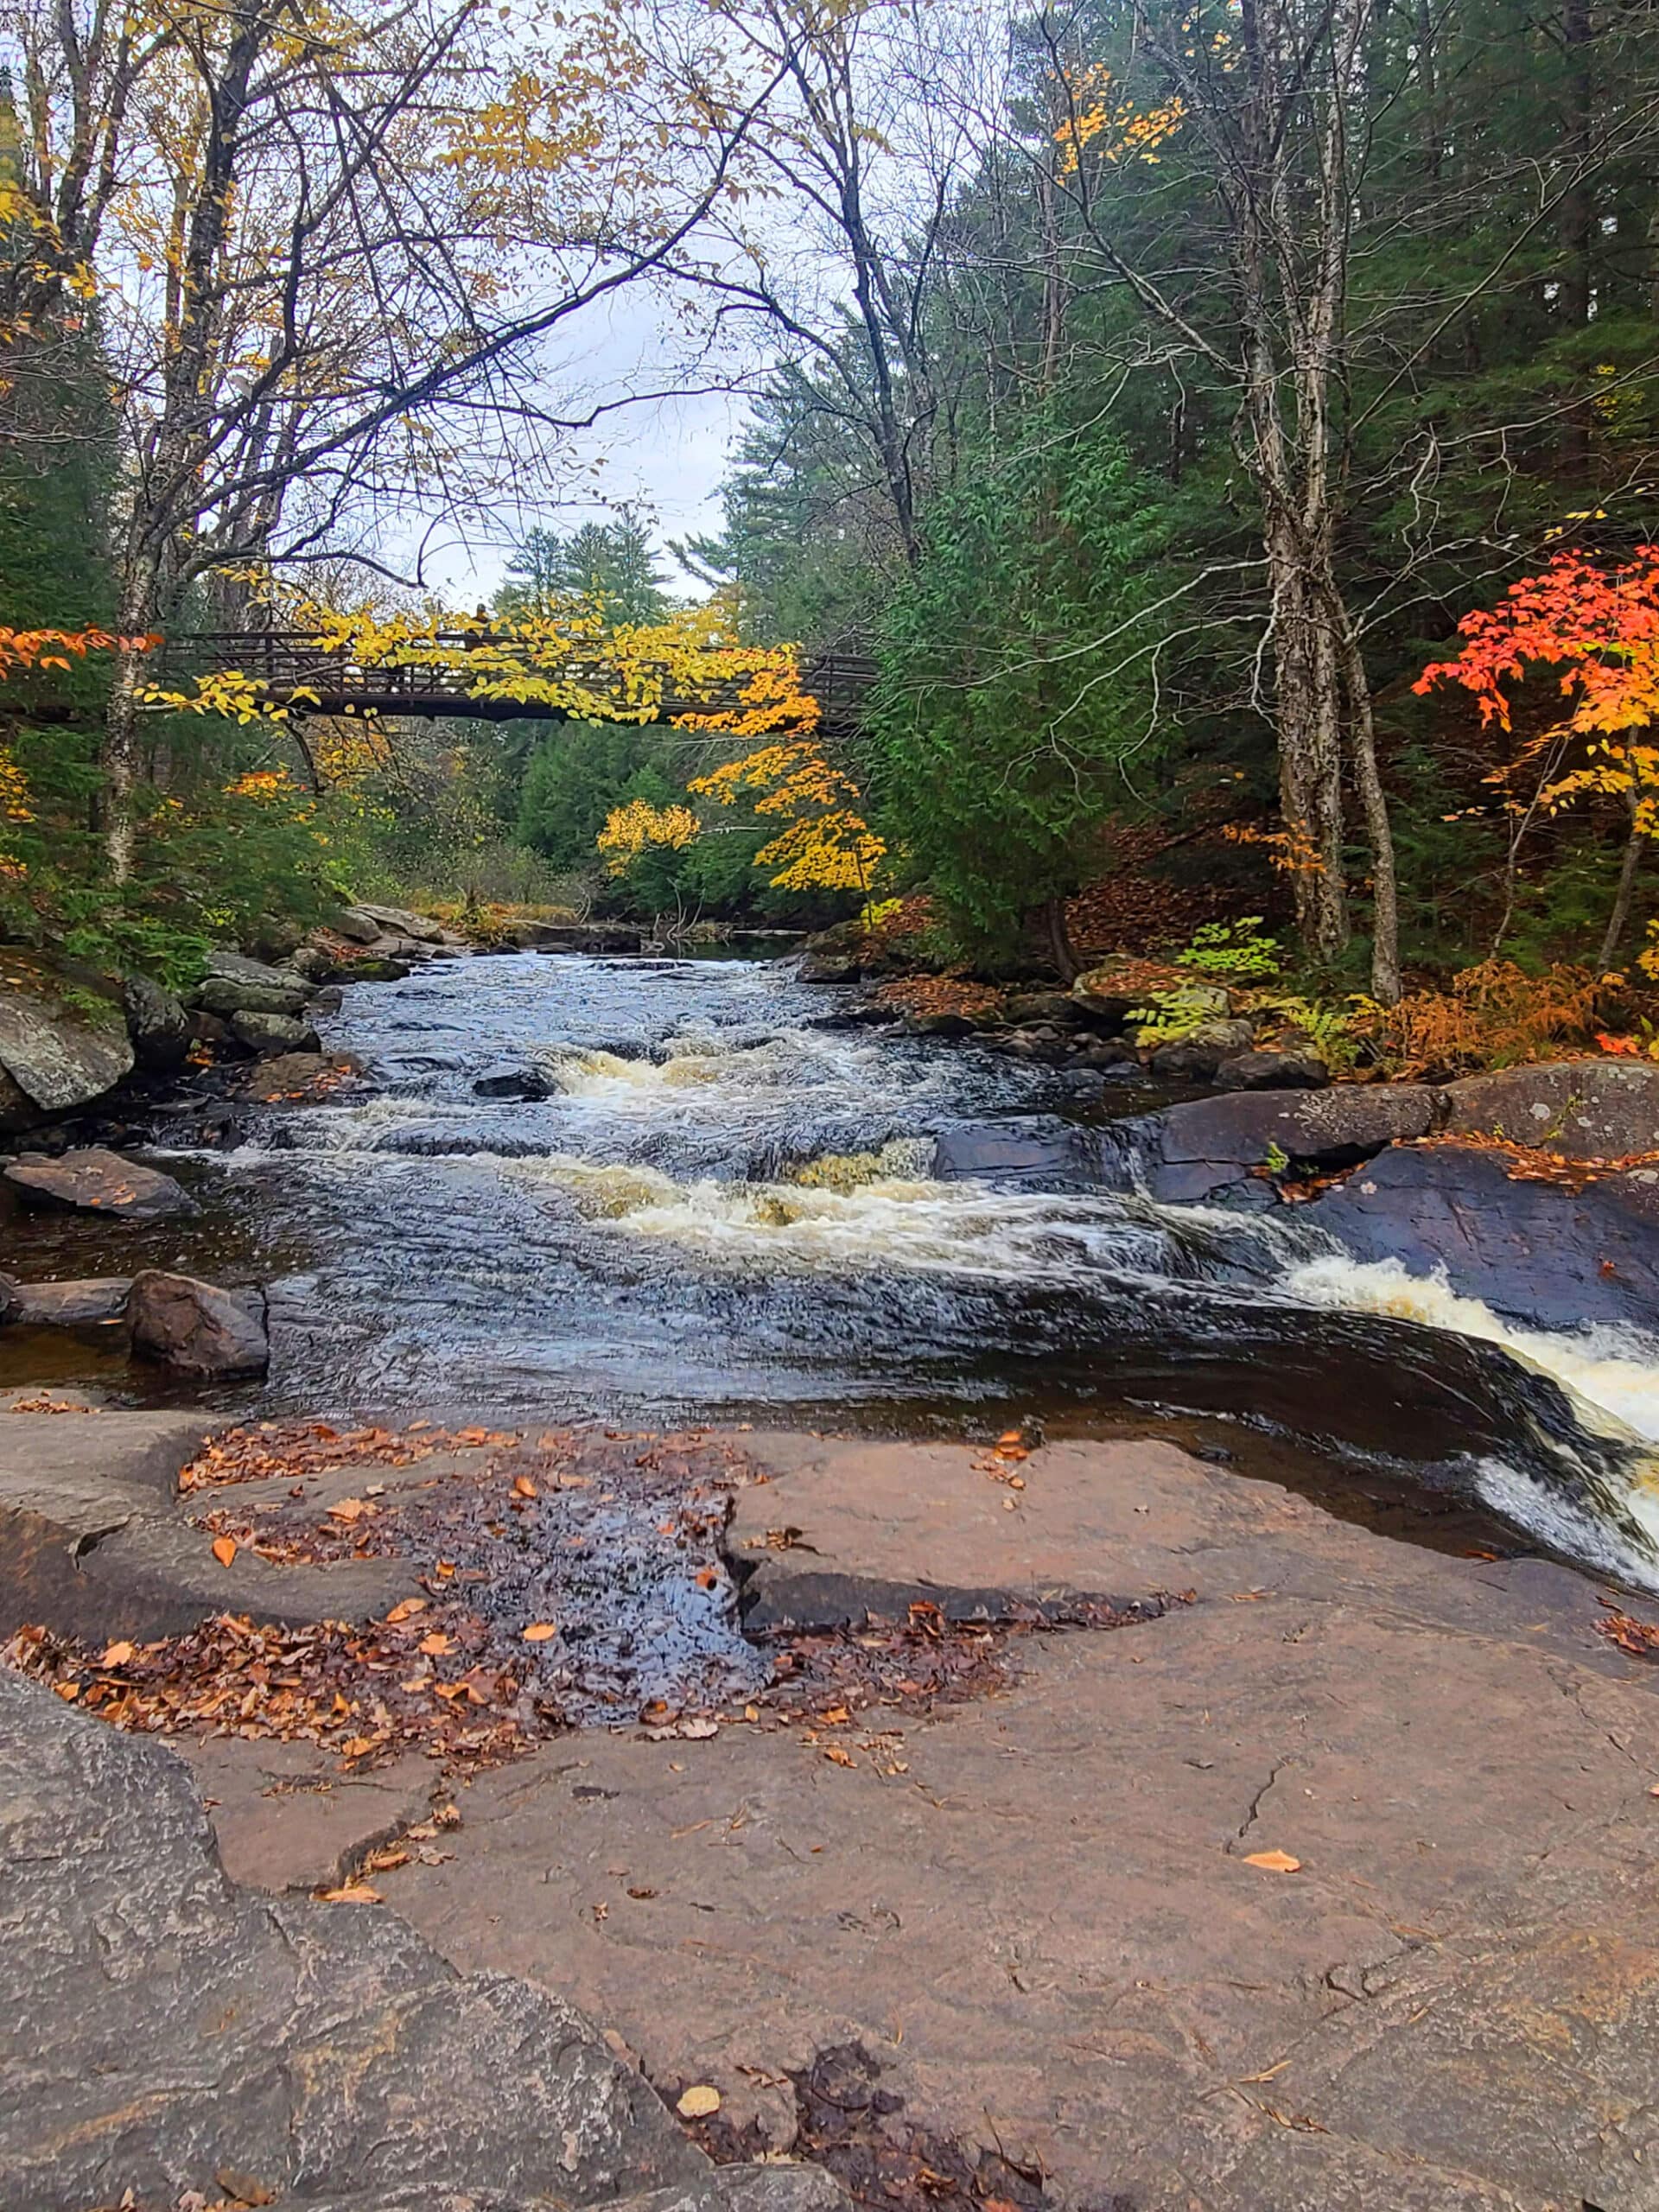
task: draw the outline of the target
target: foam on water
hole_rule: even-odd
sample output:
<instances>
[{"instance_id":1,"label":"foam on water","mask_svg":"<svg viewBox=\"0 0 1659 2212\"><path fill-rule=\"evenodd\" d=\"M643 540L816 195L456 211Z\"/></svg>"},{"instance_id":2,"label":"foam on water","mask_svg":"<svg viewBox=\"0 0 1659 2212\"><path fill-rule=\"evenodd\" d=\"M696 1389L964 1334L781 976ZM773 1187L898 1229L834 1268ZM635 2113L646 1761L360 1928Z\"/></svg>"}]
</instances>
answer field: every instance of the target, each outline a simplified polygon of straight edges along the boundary
<instances>
[{"instance_id":1,"label":"foam on water","mask_svg":"<svg viewBox=\"0 0 1659 2212\"><path fill-rule=\"evenodd\" d=\"M1507 1321L1480 1300L1454 1292L1442 1271L1428 1276L1412 1275L1397 1259L1361 1262L1341 1254L1327 1254L1295 1265L1286 1280L1289 1294L1309 1304L1408 1320L1496 1344L1523 1363L1551 1376L1570 1392L1586 1425L1600 1433L1659 1441L1659 1346L1628 1329L1598 1328L1573 1336L1527 1329Z\"/></svg>"}]
</instances>

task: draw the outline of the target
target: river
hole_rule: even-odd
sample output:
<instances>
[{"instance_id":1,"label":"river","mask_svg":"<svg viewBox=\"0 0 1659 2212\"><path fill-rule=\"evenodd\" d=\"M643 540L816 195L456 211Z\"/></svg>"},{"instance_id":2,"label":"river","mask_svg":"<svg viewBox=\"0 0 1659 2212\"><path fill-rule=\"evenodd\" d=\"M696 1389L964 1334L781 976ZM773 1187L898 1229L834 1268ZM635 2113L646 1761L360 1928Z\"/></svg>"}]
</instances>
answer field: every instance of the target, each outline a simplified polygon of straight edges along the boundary
<instances>
[{"instance_id":1,"label":"river","mask_svg":"<svg viewBox=\"0 0 1659 2212\"><path fill-rule=\"evenodd\" d=\"M1401 1532L1465 1548L1514 1533L1650 1588L1659 1587L1659 1477L1646 1442L1659 1437L1659 1374L1645 1344L1526 1334L1441 1286L1351 1261L1297 1208L1258 1214L1155 1205L1135 1189L1136 1117L1160 1099L1121 1085L1081 1106L1060 1074L974 1048L819 1027L839 995L797 983L790 963L556 957L435 963L398 984L351 987L326 1039L369 1063L371 1088L245 1117L228 1147L158 1147L204 1204L200 1219L129 1235L124 1261L67 1227L29 1274L161 1262L269 1283L275 1354L269 1386L219 1399L231 1411L581 1415L632 1423L712 1420L917 1430L1032 1420L1074 1433L1160 1428ZM546 1097L480 1096L474 1084L501 1071L527 1072Z\"/></svg>"}]
</instances>

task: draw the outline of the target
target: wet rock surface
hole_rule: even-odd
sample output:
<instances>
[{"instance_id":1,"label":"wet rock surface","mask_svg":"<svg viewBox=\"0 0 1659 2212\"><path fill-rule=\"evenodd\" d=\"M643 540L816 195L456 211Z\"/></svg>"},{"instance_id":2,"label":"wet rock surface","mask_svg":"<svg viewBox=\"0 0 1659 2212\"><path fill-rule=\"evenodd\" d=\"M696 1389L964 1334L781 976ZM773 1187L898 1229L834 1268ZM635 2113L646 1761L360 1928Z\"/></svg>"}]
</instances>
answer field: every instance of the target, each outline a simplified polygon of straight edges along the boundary
<instances>
[{"instance_id":1,"label":"wet rock surface","mask_svg":"<svg viewBox=\"0 0 1659 2212\"><path fill-rule=\"evenodd\" d=\"M1362 1261L1396 1261L1413 1275L1443 1270L1452 1288L1530 1326L1561 1331L1624 1323L1651 1329L1659 1319L1659 1173L1637 1170L1599 1179L1578 1191L1516 1176L1505 1154L1470 1146L1390 1146L1308 1209L1306 1216Z\"/></svg>"},{"instance_id":2,"label":"wet rock surface","mask_svg":"<svg viewBox=\"0 0 1659 2212\"><path fill-rule=\"evenodd\" d=\"M648 2201L655 2212L828 2207L839 2194L823 2175L715 2174L639 2075L617 2060L594 2024L552 1992L492 1974L461 1976L406 1927L365 1907L257 1897L226 1880L203 1809L185 1771L168 1752L75 1715L49 1693L0 1674L0 1822L6 1862L1 2050L11 2088L0 2117L0 2168L8 2199L37 2212L80 2212L94 2202L171 2209L189 2190L213 2202L338 2207L340 2212L516 2212L516 2207Z\"/></svg>"},{"instance_id":3,"label":"wet rock surface","mask_svg":"<svg viewBox=\"0 0 1659 2212\"><path fill-rule=\"evenodd\" d=\"M264 1297L261 1291L229 1291L187 1275L154 1269L142 1271L132 1281L126 1308L133 1350L140 1357L160 1362L183 1375L203 1379L226 1379L264 1374L270 1360Z\"/></svg>"},{"instance_id":4,"label":"wet rock surface","mask_svg":"<svg viewBox=\"0 0 1659 2212\"><path fill-rule=\"evenodd\" d=\"M1357 1161L1397 1139L1425 1136L1435 1124L1440 1094L1427 1085L1340 1086L1313 1094L1243 1091L1183 1103L1167 1109L1155 1123L1156 1154L1147 1162L1147 1181L1154 1197L1176 1204L1195 1203L1246 1189L1253 1173L1276 1159L1302 1166L1332 1166Z\"/></svg>"},{"instance_id":5,"label":"wet rock surface","mask_svg":"<svg viewBox=\"0 0 1659 2212\"><path fill-rule=\"evenodd\" d=\"M195 1211L194 1202L175 1179L99 1146L68 1151L53 1159L35 1152L21 1154L3 1169L3 1179L28 1205L96 1212L120 1221L145 1222Z\"/></svg>"}]
</instances>

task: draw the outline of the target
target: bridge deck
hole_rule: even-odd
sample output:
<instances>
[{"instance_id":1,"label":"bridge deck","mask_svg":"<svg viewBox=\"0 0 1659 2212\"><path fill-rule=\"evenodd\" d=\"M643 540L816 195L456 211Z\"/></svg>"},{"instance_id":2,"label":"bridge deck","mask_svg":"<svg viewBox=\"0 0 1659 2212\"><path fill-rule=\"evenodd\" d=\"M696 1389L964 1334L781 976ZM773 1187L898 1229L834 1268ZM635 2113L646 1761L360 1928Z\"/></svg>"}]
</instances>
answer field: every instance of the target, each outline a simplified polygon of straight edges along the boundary
<instances>
[{"instance_id":1,"label":"bridge deck","mask_svg":"<svg viewBox=\"0 0 1659 2212\"><path fill-rule=\"evenodd\" d=\"M274 702L311 715L378 714L431 719L443 717L493 721L570 719L569 711L541 702L478 696L466 688L464 677L448 662L387 666L359 663L348 651L324 652L312 633L269 629L185 634L165 639L150 664L150 676L158 684L176 686L192 677L228 669L261 682ZM876 671L874 661L857 656L837 655L812 658L803 665L803 685L820 704L820 730L830 737L852 734ZM744 679L735 678L691 695L665 693L657 716L664 722L688 715L741 709ZM599 691L608 688L613 673L603 664L572 664L559 673ZM447 651L470 650L495 641L477 632L436 632L435 644Z\"/></svg>"}]
</instances>

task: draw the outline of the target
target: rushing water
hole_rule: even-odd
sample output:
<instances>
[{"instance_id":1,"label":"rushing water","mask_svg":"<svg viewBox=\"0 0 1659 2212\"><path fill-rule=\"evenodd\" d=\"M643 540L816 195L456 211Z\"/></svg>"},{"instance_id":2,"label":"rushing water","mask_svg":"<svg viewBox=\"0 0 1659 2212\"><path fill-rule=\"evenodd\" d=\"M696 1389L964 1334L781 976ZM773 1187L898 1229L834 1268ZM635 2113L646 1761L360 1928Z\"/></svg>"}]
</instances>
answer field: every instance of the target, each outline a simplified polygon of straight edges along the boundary
<instances>
[{"instance_id":1,"label":"rushing water","mask_svg":"<svg viewBox=\"0 0 1659 2212\"><path fill-rule=\"evenodd\" d=\"M200 1225L156 1232L143 1257L245 1267L270 1282L275 1360L265 1408L582 1414L905 1423L1017 1409L1076 1427L1108 1422L1128 1407L1228 1417L1250 1433L1330 1439L1350 1465L1406 1472L1417 1490L1477 1497L1556 1548L1659 1588L1659 1497L1645 1439L1659 1438L1659 1378L1644 1344L1528 1335L1440 1285L1348 1259L1304 1214L1157 1205L1135 1188L1134 1115L1154 1101L1127 1090L1080 1109L1063 1075L989 1053L814 1027L836 1001L776 963L558 958L501 957L430 966L398 985L351 988L328 1039L370 1063L372 1089L250 1117L232 1148L181 1158L206 1206ZM539 1077L545 1099L479 1096L474 1084L504 1063Z\"/></svg>"}]
</instances>

